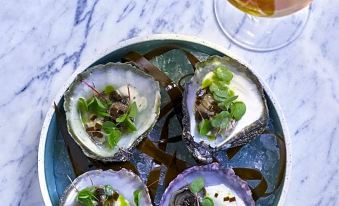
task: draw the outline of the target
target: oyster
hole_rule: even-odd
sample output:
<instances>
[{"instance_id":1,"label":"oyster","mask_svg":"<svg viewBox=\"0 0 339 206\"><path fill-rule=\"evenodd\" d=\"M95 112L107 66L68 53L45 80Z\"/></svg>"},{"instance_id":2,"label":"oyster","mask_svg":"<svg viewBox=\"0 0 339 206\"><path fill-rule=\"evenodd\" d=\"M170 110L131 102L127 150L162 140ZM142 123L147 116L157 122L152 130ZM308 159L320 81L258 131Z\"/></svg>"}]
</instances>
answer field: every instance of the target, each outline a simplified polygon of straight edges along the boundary
<instances>
[{"instance_id":1,"label":"oyster","mask_svg":"<svg viewBox=\"0 0 339 206\"><path fill-rule=\"evenodd\" d=\"M191 167L180 174L169 184L162 197L160 204L162 206L191 206L208 205L221 206L225 205L236 206L254 206L255 204L253 198L252 198L250 189L246 182L242 180L236 175L232 169L225 169L220 167L218 163L213 163L208 165ZM207 204L208 201L211 204Z\"/></svg>"},{"instance_id":2,"label":"oyster","mask_svg":"<svg viewBox=\"0 0 339 206\"><path fill-rule=\"evenodd\" d=\"M253 73L244 66L227 57L211 56L207 60L197 64L195 73L190 82L186 84L184 93L183 108L184 115L183 122L184 127L183 132L183 138L188 148L195 158L203 162L212 162L212 154L216 151L245 144L258 134L262 133L268 121L268 111L263 89L259 81Z\"/></svg>"},{"instance_id":3,"label":"oyster","mask_svg":"<svg viewBox=\"0 0 339 206\"><path fill-rule=\"evenodd\" d=\"M66 91L64 97L64 107L66 115L68 130L72 137L82 149L85 154L91 158L103 161L124 161L128 159L132 149L146 136L156 122L160 109L160 91L159 84L150 76L134 66L130 64L116 63L107 63L109 64L91 67L80 73Z\"/></svg>"},{"instance_id":4,"label":"oyster","mask_svg":"<svg viewBox=\"0 0 339 206\"><path fill-rule=\"evenodd\" d=\"M107 171L97 170L88 171L75 179L65 191L64 196L60 200L60 206L91 205L95 206L100 205L108 205L117 206L121 205L130 206L150 206L152 205L148 190L139 177L130 171L122 168L120 171L106 170Z\"/></svg>"}]
</instances>

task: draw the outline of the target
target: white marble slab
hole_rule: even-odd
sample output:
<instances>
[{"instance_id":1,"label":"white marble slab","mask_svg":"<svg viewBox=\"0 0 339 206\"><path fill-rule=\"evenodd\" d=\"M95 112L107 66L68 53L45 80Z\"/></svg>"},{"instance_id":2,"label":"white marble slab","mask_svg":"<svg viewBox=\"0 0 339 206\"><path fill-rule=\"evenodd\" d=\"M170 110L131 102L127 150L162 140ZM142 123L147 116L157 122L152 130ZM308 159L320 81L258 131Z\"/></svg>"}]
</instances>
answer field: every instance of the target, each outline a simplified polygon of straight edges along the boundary
<instances>
[{"instance_id":1,"label":"white marble slab","mask_svg":"<svg viewBox=\"0 0 339 206\"><path fill-rule=\"evenodd\" d=\"M80 64L84 63L89 58L103 52L102 50L123 40L136 36L141 36L157 33L177 33L197 36L226 47L249 63L266 81L275 94L283 109L292 138L293 166L291 184L287 196L286 206L305 205L323 206L328 205L339 205L339 153L337 148L339 144L339 3L335 0L324 0L314 2L310 20L301 37L287 48L268 53L257 53L246 51L233 45L223 36L216 23L212 8L212 0L170 0L94 0L90 1L80 0L76 1L58 0L33 0L31 1L2 1L0 9L0 80L1 84L0 107L0 130L1 134L0 155L0 189L1 205L43 205L37 176L37 150L39 139L39 134L46 112L58 90Z\"/></svg>"}]
</instances>

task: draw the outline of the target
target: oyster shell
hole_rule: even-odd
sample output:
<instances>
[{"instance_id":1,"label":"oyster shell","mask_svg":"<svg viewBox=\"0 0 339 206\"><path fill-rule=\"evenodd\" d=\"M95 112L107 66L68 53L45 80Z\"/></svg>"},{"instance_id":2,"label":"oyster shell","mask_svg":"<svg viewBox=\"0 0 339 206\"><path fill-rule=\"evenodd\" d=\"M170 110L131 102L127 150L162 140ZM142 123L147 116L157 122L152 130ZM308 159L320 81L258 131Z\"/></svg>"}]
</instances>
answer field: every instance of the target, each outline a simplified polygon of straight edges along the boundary
<instances>
[{"instance_id":1,"label":"oyster shell","mask_svg":"<svg viewBox=\"0 0 339 206\"><path fill-rule=\"evenodd\" d=\"M95 186L99 186L108 185L112 186L113 190L123 197L131 206L135 206L134 197L133 191L140 190L140 205L146 206L150 206L152 205L148 190L139 177L132 172L125 169L121 169L120 171L106 170L107 171L99 170L95 170L89 171L81 175L75 179L65 191L64 196L60 200L60 206L73 206L78 205L77 200L78 191L80 191L88 187Z\"/></svg>"},{"instance_id":2,"label":"oyster shell","mask_svg":"<svg viewBox=\"0 0 339 206\"><path fill-rule=\"evenodd\" d=\"M221 168L218 163L207 164L209 165L191 167L180 174L169 184L162 197L160 204L162 206L184 206L188 205L192 206L196 205L197 200L201 202L204 197L212 200L215 206L229 205L240 206L254 206L255 203L251 195L251 191L247 183L236 176L233 170L228 168ZM190 184L198 178L202 178L204 182L203 187L200 192L193 194L190 190Z\"/></svg>"},{"instance_id":3,"label":"oyster shell","mask_svg":"<svg viewBox=\"0 0 339 206\"><path fill-rule=\"evenodd\" d=\"M103 161L124 161L128 159L132 149L145 137L152 128L156 121L160 110L160 91L159 84L150 76L131 64L117 63L107 63L109 64L91 67L80 73L66 91L64 97L64 107L66 115L68 130L72 137L77 143L88 157ZM122 133L122 136L114 148L109 148L104 145L101 140L96 141L87 131L81 117L78 107L78 102L80 98L87 99L93 97L93 89L89 85L85 85L84 82L94 85L97 91L102 91L108 85L113 85L116 90L119 94L124 95L136 102L138 112L134 119L136 131L128 133ZM114 111L110 110L109 113Z\"/></svg>"},{"instance_id":4,"label":"oyster shell","mask_svg":"<svg viewBox=\"0 0 339 206\"><path fill-rule=\"evenodd\" d=\"M262 85L254 74L243 65L228 57L211 56L207 60L197 64L195 73L190 82L186 84L185 89L183 103L183 110L184 114L183 123L184 127L183 132L183 138L188 148L195 158L203 162L212 162L212 154L216 151L245 144L258 134L262 133L268 121L268 111L263 89ZM209 74L215 70L219 66L226 66L233 74L233 78L230 83L229 88L233 90L238 99L246 105L246 112L239 121L231 121L229 126L224 132L217 136L215 140L210 140L205 136L201 136L197 128L198 123L195 117L196 115L196 106L197 94L204 78Z\"/></svg>"}]
</instances>

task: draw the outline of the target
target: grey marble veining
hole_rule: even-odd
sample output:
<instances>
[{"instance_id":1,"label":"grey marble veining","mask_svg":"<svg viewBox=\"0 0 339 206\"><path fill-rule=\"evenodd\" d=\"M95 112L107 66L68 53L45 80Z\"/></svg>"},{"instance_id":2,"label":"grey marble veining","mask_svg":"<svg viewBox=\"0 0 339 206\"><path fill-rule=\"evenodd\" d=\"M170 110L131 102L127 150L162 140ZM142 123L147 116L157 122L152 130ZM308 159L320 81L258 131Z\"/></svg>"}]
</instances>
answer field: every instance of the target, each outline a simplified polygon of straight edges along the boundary
<instances>
[{"instance_id":1,"label":"grey marble veining","mask_svg":"<svg viewBox=\"0 0 339 206\"><path fill-rule=\"evenodd\" d=\"M57 92L78 66L119 42L137 36L143 36L156 33L177 33L197 36L228 48L249 63L266 81L275 94L283 109L292 138L293 167L290 187L287 196L286 206L305 205L316 206L339 205L339 155L337 148L339 144L339 3L335 0L314 1L310 19L301 37L290 45L280 50L268 53L258 53L246 51L231 44L219 29L214 16L211 0L170 0L94 0L60 1L48 0L42 1L34 0L32 1L2 1L0 9L0 80L1 84L0 107L0 130L2 134L0 148L0 189L1 205L43 205L37 176L37 151L41 126L47 111Z\"/></svg>"}]
</instances>

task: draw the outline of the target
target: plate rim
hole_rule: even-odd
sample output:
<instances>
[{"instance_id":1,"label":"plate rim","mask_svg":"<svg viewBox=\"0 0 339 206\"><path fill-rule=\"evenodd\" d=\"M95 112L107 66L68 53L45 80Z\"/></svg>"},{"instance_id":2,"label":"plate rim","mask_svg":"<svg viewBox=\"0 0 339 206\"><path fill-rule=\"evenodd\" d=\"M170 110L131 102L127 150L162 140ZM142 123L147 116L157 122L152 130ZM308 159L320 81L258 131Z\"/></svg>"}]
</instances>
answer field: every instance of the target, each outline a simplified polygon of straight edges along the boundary
<instances>
[{"instance_id":1,"label":"plate rim","mask_svg":"<svg viewBox=\"0 0 339 206\"><path fill-rule=\"evenodd\" d=\"M39 139L38 156L38 177L40 190L43 198L44 204L47 206L53 205L52 204L48 191L45 176L44 164L45 156L44 156L48 130L52 118L54 113L54 102L59 102L67 88L73 81L78 74L84 70L94 62L104 56L119 49L135 44L149 41L160 40L165 40L163 41L171 40L184 41L202 45L216 50L230 57L235 59L248 68L249 68L262 84L265 91L275 108L279 118L284 136L286 147L286 165L284 183L278 203L278 206L283 206L286 200L288 188L289 188L292 168L292 154L290 133L289 133L286 120L281 108L273 93L260 75L254 70L249 65L244 59L237 55L231 53L231 51L214 43L202 39L194 36L178 34L155 34L151 35L136 37L106 46L105 48L85 59L83 63L78 67L58 91L49 108L44 120Z\"/></svg>"}]
</instances>

